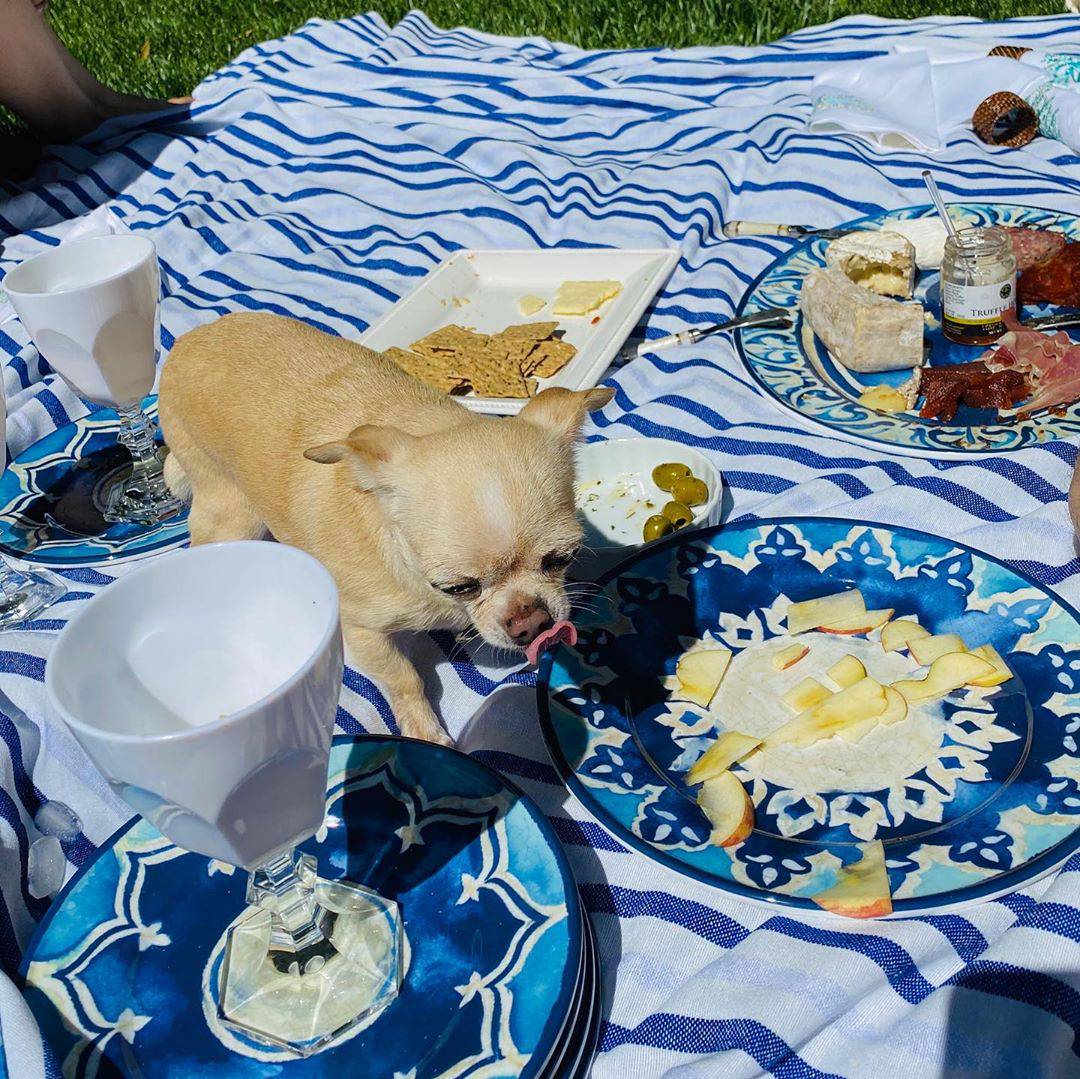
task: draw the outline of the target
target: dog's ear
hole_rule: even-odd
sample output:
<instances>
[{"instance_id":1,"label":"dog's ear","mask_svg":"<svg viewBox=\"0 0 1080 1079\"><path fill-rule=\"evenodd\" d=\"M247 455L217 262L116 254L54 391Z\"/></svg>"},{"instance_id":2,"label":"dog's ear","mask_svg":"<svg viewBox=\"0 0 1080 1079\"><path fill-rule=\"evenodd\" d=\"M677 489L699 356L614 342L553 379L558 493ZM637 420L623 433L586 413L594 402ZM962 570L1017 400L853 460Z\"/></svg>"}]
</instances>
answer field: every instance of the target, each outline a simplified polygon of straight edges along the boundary
<instances>
[{"instance_id":1,"label":"dog's ear","mask_svg":"<svg viewBox=\"0 0 1080 1079\"><path fill-rule=\"evenodd\" d=\"M598 387L584 391L571 391L561 387L552 387L543 391L526 403L519 413L519 418L549 431L561 440L572 443L577 437L586 414L604 407L614 397L615 389L607 387Z\"/></svg>"},{"instance_id":2,"label":"dog's ear","mask_svg":"<svg viewBox=\"0 0 1080 1079\"><path fill-rule=\"evenodd\" d=\"M370 490L387 486L393 460L416 441L415 437L395 428L376 425L360 425L348 434L344 440L330 442L304 450L304 457L312 461L323 464L333 464L344 461L351 467L359 488Z\"/></svg>"}]
</instances>

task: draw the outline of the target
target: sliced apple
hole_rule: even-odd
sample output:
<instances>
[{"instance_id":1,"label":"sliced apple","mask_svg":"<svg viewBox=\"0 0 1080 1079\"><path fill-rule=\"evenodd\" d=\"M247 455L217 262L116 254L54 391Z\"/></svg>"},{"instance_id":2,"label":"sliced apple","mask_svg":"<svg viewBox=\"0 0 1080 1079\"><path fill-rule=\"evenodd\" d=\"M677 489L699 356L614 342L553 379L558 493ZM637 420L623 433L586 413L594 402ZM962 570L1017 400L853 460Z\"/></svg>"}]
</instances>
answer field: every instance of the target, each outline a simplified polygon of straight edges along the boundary
<instances>
[{"instance_id":1,"label":"sliced apple","mask_svg":"<svg viewBox=\"0 0 1080 1079\"><path fill-rule=\"evenodd\" d=\"M837 732L839 736L850 743L854 744L858 742L875 727L888 725L906 718L908 711L908 705L904 697L891 686L885 686L884 690L887 703L885 711L878 716L868 719L849 727L844 728Z\"/></svg>"},{"instance_id":2,"label":"sliced apple","mask_svg":"<svg viewBox=\"0 0 1080 1079\"><path fill-rule=\"evenodd\" d=\"M782 649L774 654L772 661L774 668L778 671L789 669L805 657L809 652L809 646L796 643Z\"/></svg>"},{"instance_id":3,"label":"sliced apple","mask_svg":"<svg viewBox=\"0 0 1080 1079\"><path fill-rule=\"evenodd\" d=\"M808 709L767 736L763 744L766 749L789 743L803 748L835 734L842 729L879 716L886 711L888 704L884 687L874 679L866 678L832 695L817 705Z\"/></svg>"},{"instance_id":4,"label":"sliced apple","mask_svg":"<svg viewBox=\"0 0 1080 1079\"><path fill-rule=\"evenodd\" d=\"M882 610L866 611L851 617L834 621L817 627L822 632L845 635L857 635L866 634L888 623L894 613L894 609L880 609Z\"/></svg>"},{"instance_id":5,"label":"sliced apple","mask_svg":"<svg viewBox=\"0 0 1080 1079\"><path fill-rule=\"evenodd\" d=\"M832 695L831 691L813 677L806 677L782 695L781 700L796 715L819 704Z\"/></svg>"},{"instance_id":6,"label":"sliced apple","mask_svg":"<svg viewBox=\"0 0 1080 1079\"><path fill-rule=\"evenodd\" d=\"M718 737L694 764L687 775L687 782L691 785L696 785L714 778L729 769L732 764L746 756L761 744L761 739L733 731L728 731Z\"/></svg>"},{"instance_id":7,"label":"sliced apple","mask_svg":"<svg viewBox=\"0 0 1080 1079\"><path fill-rule=\"evenodd\" d=\"M836 882L832 887L810 897L817 905L833 913L853 918L867 918L882 917L891 913L893 908L883 845L879 840L861 845L861 857L859 861L842 867L838 870Z\"/></svg>"},{"instance_id":8,"label":"sliced apple","mask_svg":"<svg viewBox=\"0 0 1080 1079\"><path fill-rule=\"evenodd\" d=\"M970 685L981 687L993 687L1001 684L1013 678L1013 673L1000 655L992 645L986 644L971 650L970 654L984 660L992 665L994 669L992 674L971 680Z\"/></svg>"},{"instance_id":9,"label":"sliced apple","mask_svg":"<svg viewBox=\"0 0 1080 1079\"><path fill-rule=\"evenodd\" d=\"M888 622L882 629L881 636L881 645L886 652L901 651L908 647L911 641L930 636L929 632L914 619L906 618Z\"/></svg>"},{"instance_id":10,"label":"sliced apple","mask_svg":"<svg viewBox=\"0 0 1080 1079\"><path fill-rule=\"evenodd\" d=\"M754 810L753 803L741 782L728 770L704 783L698 796L698 804L712 825L710 842L721 847L730 847L746 839L753 829L754 821Z\"/></svg>"},{"instance_id":11,"label":"sliced apple","mask_svg":"<svg viewBox=\"0 0 1080 1079\"><path fill-rule=\"evenodd\" d=\"M702 649L685 654L677 663L676 676L680 685L680 697L704 708L708 708L720 685L732 658L731 650L724 648Z\"/></svg>"},{"instance_id":12,"label":"sliced apple","mask_svg":"<svg viewBox=\"0 0 1080 1079\"><path fill-rule=\"evenodd\" d=\"M823 597L789 604L787 615L787 630L793 636L822 625L858 616L866 610L864 600L858 589L846 591Z\"/></svg>"},{"instance_id":13,"label":"sliced apple","mask_svg":"<svg viewBox=\"0 0 1080 1079\"><path fill-rule=\"evenodd\" d=\"M917 639L910 640L909 650L912 657L922 666L928 666L940 656L950 653L962 653L967 651L966 645L961 637L956 634L939 634Z\"/></svg>"},{"instance_id":14,"label":"sliced apple","mask_svg":"<svg viewBox=\"0 0 1080 1079\"><path fill-rule=\"evenodd\" d=\"M995 670L993 664L971 653L947 653L939 657L932 663L926 677L921 680L908 679L894 683L892 688L901 693L910 704L936 699L977 680L990 676Z\"/></svg>"},{"instance_id":15,"label":"sliced apple","mask_svg":"<svg viewBox=\"0 0 1080 1079\"><path fill-rule=\"evenodd\" d=\"M853 685L867 676L866 668L858 658L852 655L845 655L842 659L828 669L827 674L830 679L843 688Z\"/></svg>"}]
</instances>

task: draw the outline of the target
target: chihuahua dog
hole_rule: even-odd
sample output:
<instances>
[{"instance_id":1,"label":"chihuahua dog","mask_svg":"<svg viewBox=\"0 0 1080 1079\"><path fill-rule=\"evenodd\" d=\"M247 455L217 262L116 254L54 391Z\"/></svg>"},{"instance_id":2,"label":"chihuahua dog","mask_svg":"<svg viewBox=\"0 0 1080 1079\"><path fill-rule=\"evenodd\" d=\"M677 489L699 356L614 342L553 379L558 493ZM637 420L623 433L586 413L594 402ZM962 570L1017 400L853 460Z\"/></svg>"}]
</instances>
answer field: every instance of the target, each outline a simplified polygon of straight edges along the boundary
<instances>
[{"instance_id":1,"label":"chihuahua dog","mask_svg":"<svg viewBox=\"0 0 1080 1079\"><path fill-rule=\"evenodd\" d=\"M192 544L263 537L267 533L318 558L332 573L340 591L344 643L354 665L382 685L403 734L449 743L425 695L420 676L392 639L396 632L471 626L495 647L526 652L571 613L563 578L581 543L582 531L575 514L573 446L587 412L603 407L614 393L606 387L577 393L553 388L536 395L514 418L500 419L474 414L369 349L287 318L264 313L238 313L190 331L175 343L160 380L159 414L168 447L166 478L174 493L192 498L189 522Z\"/></svg>"}]
</instances>

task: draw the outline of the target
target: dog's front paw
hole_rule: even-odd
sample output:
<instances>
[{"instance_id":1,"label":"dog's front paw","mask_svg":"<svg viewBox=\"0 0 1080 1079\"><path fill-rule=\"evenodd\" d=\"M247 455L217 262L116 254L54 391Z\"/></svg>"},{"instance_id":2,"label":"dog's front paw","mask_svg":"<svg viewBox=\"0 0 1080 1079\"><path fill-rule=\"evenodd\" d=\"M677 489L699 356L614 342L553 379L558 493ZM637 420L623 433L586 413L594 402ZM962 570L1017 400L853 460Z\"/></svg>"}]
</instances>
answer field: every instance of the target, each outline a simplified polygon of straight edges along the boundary
<instances>
[{"instance_id":1,"label":"dog's front paw","mask_svg":"<svg viewBox=\"0 0 1080 1079\"><path fill-rule=\"evenodd\" d=\"M453 746L454 742L442 726L430 706L425 702L408 703L395 710L401 736L415 738L446 746Z\"/></svg>"}]
</instances>

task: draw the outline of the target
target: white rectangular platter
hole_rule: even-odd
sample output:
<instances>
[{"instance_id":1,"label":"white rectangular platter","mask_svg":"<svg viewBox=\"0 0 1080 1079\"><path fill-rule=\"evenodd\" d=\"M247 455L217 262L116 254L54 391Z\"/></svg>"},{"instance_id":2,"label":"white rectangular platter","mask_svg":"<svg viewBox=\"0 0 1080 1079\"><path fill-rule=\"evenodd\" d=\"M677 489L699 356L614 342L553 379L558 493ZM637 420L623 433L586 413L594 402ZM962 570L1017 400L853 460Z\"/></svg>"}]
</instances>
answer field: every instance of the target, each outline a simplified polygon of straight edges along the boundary
<instances>
[{"instance_id":1,"label":"white rectangular platter","mask_svg":"<svg viewBox=\"0 0 1080 1079\"><path fill-rule=\"evenodd\" d=\"M393 346L404 348L444 325L455 324L483 333L496 333L511 325L557 319L563 339L578 348L575 357L553 377L540 380L539 390L555 385L579 391L596 385L678 261L679 249L561 249L465 250L454 253L437 267L412 291L369 327L359 342L378 352ZM560 284L568 280L618 280L623 291L595 311L583 316L552 315L550 304ZM472 410L496 414L515 414L526 404L526 400L478 397L471 394L453 398ZM518 302L528 294L547 300L546 307L529 316L522 316Z\"/></svg>"}]
</instances>

